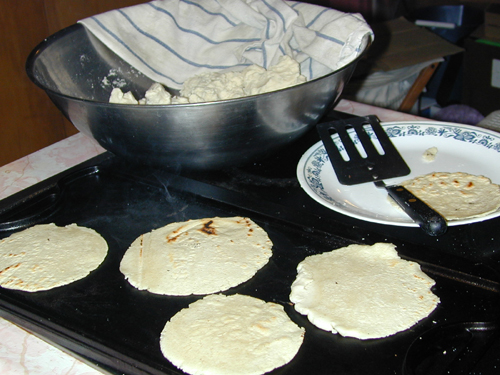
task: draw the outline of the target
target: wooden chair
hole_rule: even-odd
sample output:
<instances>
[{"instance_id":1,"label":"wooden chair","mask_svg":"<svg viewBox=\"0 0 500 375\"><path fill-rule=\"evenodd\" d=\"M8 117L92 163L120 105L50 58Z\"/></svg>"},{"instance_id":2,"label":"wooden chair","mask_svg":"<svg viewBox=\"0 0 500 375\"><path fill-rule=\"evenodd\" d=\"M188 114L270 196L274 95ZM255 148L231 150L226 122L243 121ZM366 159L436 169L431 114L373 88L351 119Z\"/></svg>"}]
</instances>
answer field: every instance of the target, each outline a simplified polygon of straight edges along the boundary
<instances>
[{"instance_id":1,"label":"wooden chair","mask_svg":"<svg viewBox=\"0 0 500 375\"><path fill-rule=\"evenodd\" d=\"M423 69L422 69L417 78L410 89L400 105L397 111L409 113L416 102L429 81L439 65L439 62L435 62Z\"/></svg>"}]
</instances>

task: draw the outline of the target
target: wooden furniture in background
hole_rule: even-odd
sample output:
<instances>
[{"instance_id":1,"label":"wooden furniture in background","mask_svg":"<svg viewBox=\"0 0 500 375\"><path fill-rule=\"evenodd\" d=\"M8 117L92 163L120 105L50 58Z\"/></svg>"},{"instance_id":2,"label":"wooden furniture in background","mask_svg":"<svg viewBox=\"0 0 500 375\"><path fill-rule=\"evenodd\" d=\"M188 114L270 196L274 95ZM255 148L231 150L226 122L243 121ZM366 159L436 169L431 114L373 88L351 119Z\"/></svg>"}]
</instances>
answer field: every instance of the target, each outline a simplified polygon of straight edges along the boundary
<instances>
[{"instance_id":1,"label":"wooden furniture in background","mask_svg":"<svg viewBox=\"0 0 500 375\"><path fill-rule=\"evenodd\" d=\"M0 46L0 163L1 166L65 138L78 132L71 123L67 121L42 90L33 84L26 75L25 68L26 59L33 48L45 38L59 30L89 16L110 10L146 2L145 0L0 0L0 33L3 37Z\"/></svg>"},{"instance_id":2,"label":"wooden furniture in background","mask_svg":"<svg viewBox=\"0 0 500 375\"><path fill-rule=\"evenodd\" d=\"M439 63L437 62L432 64L421 70L418 76L400 105L398 111L409 113L418 99L439 65Z\"/></svg>"}]
</instances>

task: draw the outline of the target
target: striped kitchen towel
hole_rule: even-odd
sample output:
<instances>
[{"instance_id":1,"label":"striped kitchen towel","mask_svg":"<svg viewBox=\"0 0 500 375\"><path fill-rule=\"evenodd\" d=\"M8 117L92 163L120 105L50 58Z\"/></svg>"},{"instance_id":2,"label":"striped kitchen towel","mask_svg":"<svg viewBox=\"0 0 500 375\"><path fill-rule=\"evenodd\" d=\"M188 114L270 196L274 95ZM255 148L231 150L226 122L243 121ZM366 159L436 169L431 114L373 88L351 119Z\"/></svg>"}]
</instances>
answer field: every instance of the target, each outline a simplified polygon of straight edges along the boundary
<instances>
[{"instance_id":1,"label":"striped kitchen towel","mask_svg":"<svg viewBox=\"0 0 500 375\"><path fill-rule=\"evenodd\" d=\"M158 0L100 14L79 21L99 39L124 60L153 80L176 89L180 88L186 79L202 72L236 69L240 70L249 65L257 64L266 68L276 64L280 56L287 54L300 62L302 73L309 79L320 77L347 64L358 56L362 49L362 42L373 36L372 30L360 15L344 13L333 9L305 3L279 0Z\"/></svg>"}]
</instances>

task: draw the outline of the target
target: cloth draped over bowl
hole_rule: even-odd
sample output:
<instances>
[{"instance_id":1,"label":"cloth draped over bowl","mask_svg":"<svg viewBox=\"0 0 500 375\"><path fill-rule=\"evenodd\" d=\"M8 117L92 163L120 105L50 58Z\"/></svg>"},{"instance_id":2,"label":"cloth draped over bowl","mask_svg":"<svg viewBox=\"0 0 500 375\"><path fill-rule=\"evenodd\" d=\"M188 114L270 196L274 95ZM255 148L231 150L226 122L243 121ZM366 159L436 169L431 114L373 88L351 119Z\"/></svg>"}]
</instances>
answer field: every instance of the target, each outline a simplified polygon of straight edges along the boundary
<instances>
[{"instance_id":1,"label":"cloth draped over bowl","mask_svg":"<svg viewBox=\"0 0 500 375\"><path fill-rule=\"evenodd\" d=\"M280 56L289 55L300 63L302 73L308 80L322 76L347 65L361 53L363 44L373 37L372 31L360 14L345 13L332 9L305 3L277 0L160 0L114 10L78 21L121 58L154 81L175 89L181 88L183 82L194 75L210 71L241 70L245 67L254 64L267 68L277 63Z\"/></svg>"}]
</instances>

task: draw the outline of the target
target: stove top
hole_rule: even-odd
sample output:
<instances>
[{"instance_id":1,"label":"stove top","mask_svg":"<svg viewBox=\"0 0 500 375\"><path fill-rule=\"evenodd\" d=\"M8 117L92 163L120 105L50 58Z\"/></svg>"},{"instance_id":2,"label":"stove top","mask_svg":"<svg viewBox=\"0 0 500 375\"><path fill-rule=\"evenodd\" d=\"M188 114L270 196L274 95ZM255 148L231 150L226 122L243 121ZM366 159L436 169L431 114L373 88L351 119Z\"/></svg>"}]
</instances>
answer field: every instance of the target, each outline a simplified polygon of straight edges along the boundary
<instances>
[{"instance_id":1,"label":"stove top","mask_svg":"<svg viewBox=\"0 0 500 375\"><path fill-rule=\"evenodd\" d=\"M106 153L0 202L0 238L34 224L53 222L61 226L74 222L97 230L108 242L110 249L108 257L101 267L88 277L67 286L40 293L26 293L0 288L0 315L111 373L130 374L181 374L159 353L158 334L168 318L200 296L180 297L158 296L136 290L125 281L118 268L123 253L137 236L171 222L204 217L238 215L250 217L266 230L274 244L272 262L248 282L227 292L242 293L283 304L291 318L306 329L306 340L297 357L288 365L276 370L272 374L367 374L380 375L443 374L460 366L475 374L496 374L500 365L500 344L497 320L500 312L500 266L498 229L500 218L451 228L441 237L429 237L416 227L398 227L361 221L332 211L312 200L300 187L295 176L297 163L304 151L320 139L313 129L297 142L287 147L273 157L247 166L216 171L180 171L132 165ZM419 262L424 271L436 280L435 290L442 302L431 316L410 329L385 339L364 341L341 337L318 329L296 312L288 301L291 283L295 277L297 264L306 256L355 243L370 244L383 241L396 244L401 257Z\"/></svg>"}]
</instances>

